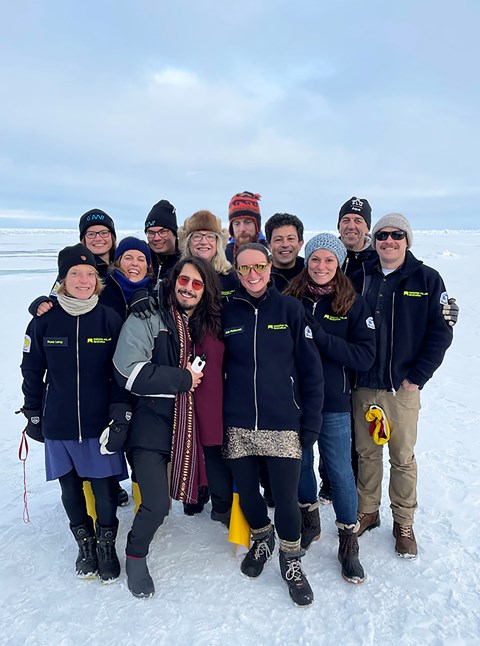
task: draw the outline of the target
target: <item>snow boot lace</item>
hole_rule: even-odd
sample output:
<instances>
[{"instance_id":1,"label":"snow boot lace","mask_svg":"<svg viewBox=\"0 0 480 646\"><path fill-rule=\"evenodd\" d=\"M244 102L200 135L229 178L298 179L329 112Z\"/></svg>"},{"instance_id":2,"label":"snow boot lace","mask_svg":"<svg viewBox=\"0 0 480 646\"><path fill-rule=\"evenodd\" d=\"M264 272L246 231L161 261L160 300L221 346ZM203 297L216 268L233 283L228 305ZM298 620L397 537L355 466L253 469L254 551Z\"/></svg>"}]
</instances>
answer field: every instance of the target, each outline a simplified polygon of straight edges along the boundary
<instances>
[{"instance_id":1,"label":"snow boot lace","mask_svg":"<svg viewBox=\"0 0 480 646\"><path fill-rule=\"evenodd\" d=\"M312 604L314 599L314 595L311 587L303 571L301 564L301 557L304 553L303 550L291 553L280 550L279 555L280 569L282 577L287 584L290 596L296 606L307 606Z\"/></svg>"},{"instance_id":2,"label":"snow boot lace","mask_svg":"<svg viewBox=\"0 0 480 646\"><path fill-rule=\"evenodd\" d=\"M259 576L263 570L265 563L271 559L275 544L275 537L273 524L261 529L262 530L253 530L252 533L253 544L249 551L244 558L241 565L241 569L242 573L249 577L254 578Z\"/></svg>"}]
</instances>

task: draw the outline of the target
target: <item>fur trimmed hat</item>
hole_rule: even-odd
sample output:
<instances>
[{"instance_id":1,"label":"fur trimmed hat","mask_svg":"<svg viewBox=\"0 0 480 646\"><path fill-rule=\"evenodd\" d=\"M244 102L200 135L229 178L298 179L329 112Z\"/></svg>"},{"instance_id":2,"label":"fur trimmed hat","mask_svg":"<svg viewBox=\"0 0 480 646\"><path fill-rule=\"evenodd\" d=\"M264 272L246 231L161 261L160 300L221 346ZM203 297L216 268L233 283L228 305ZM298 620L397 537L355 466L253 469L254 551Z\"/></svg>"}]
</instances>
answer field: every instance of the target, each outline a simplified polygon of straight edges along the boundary
<instances>
[{"instance_id":1,"label":"fur trimmed hat","mask_svg":"<svg viewBox=\"0 0 480 646\"><path fill-rule=\"evenodd\" d=\"M229 216L229 232L231 236L233 236L232 221L241 218L254 220L256 228L256 232L259 233L261 226L261 216L259 206L259 201L262 197L258 194L254 194L247 191L235 194L231 199L229 205L228 218Z\"/></svg>"},{"instance_id":2,"label":"fur trimmed hat","mask_svg":"<svg viewBox=\"0 0 480 646\"><path fill-rule=\"evenodd\" d=\"M121 240L115 252L114 261L116 261L126 252L130 250L136 250L144 254L146 258L148 266L152 265L151 264L151 253L149 245L144 241L137 238L133 236L129 236Z\"/></svg>"},{"instance_id":3,"label":"fur trimmed hat","mask_svg":"<svg viewBox=\"0 0 480 646\"><path fill-rule=\"evenodd\" d=\"M153 206L148 215L145 222L144 231L146 232L149 227L160 227L170 229L176 236L178 227L175 207L167 200L161 200Z\"/></svg>"},{"instance_id":4,"label":"fur trimmed hat","mask_svg":"<svg viewBox=\"0 0 480 646\"><path fill-rule=\"evenodd\" d=\"M60 281L64 280L69 270L73 267L79 265L89 265L96 269L96 263L94 254L84 245L81 242L75 245L66 247L59 252L58 257L58 276Z\"/></svg>"},{"instance_id":5,"label":"fur trimmed hat","mask_svg":"<svg viewBox=\"0 0 480 646\"><path fill-rule=\"evenodd\" d=\"M372 210L370 205L368 201L364 198L359 198L352 196L348 201L344 203L339 212L338 222L337 225L339 224L343 216L349 214L359 214L365 221L369 230L371 226L371 214Z\"/></svg>"},{"instance_id":6,"label":"fur trimmed hat","mask_svg":"<svg viewBox=\"0 0 480 646\"><path fill-rule=\"evenodd\" d=\"M341 240L335 235L328 233L320 233L312 238L305 246L305 265L307 265L310 257L314 252L320 249L331 251L336 256L339 266L342 267L347 255L347 251L345 246Z\"/></svg>"},{"instance_id":7,"label":"fur trimmed hat","mask_svg":"<svg viewBox=\"0 0 480 646\"><path fill-rule=\"evenodd\" d=\"M392 227L406 232L407 248L411 247L413 243L413 233L410 225L406 217L399 213L390 213L385 215L376 222L372 231L372 240L375 247L376 243L375 234L382 229L386 227Z\"/></svg>"},{"instance_id":8,"label":"fur trimmed hat","mask_svg":"<svg viewBox=\"0 0 480 646\"><path fill-rule=\"evenodd\" d=\"M211 212L207 210L201 210L196 212L185 220L183 228L187 236L193 232L202 230L207 231L211 231L218 234L222 234L222 224L220 219Z\"/></svg>"},{"instance_id":9,"label":"fur trimmed hat","mask_svg":"<svg viewBox=\"0 0 480 646\"><path fill-rule=\"evenodd\" d=\"M116 238L116 233L113 219L105 212L100 209L91 209L82 215L79 222L79 236L81 240L89 227L97 225L104 225L110 231L114 238Z\"/></svg>"}]
</instances>

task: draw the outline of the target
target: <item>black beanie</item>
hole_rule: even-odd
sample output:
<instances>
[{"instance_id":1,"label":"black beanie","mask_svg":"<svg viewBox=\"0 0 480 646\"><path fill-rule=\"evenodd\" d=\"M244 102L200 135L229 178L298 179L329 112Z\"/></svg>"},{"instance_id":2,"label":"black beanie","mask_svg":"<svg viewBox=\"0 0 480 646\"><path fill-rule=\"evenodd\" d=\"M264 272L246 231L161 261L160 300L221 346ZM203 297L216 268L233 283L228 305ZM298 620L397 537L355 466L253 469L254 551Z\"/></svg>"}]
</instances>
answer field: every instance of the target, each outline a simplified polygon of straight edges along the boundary
<instances>
[{"instance_id":1,"label":"black beanie","mask_svg":"<svg viewBox=\"0 0 480 646\"><path fill-rule=\"evenodd\" d=\"M153 206L146 219L144 231L151 227L162 227L171 230L176 236L178 227L175 208L168 200L161 200Z\"/></svg>"},{"instance_id":2,"label":"black beanie","mask_svg":"<svg viewBox=\"0 0 480 646\"><path fill-rule=\"evenodd\" d=\"M59 252L58 259L58 274L59 280L63 280L66 276L70 268L77 265L90 265L94 268L96 268L96 263L94 254L84 245L80 243L75 245L66 247Z\"/></svg>"},{"instance_id":3,"label":"black beanie","mask_svg":"<svg viewBox=\"0 0 480 646\"><path fill-rule=\"evenodd\" d=\"M371 225L371 214L372 210L370 205L368 201L364 198L358 198L353 195L341 208L339 214L337 226L339 225L341 219L344 215L351 214L357 214L361 216L365 221L370 231Z\"/></svg>"},{"instance_id":4,"label":"black beanie","mask_svg":"<svg viewBox=\"0 0 480 646\"><path fill-rule=\"evenodd\" d=\"M84 237L86 230L90 227L96 225L103 225L110 230L114 238L116 238L116 234L113 219L105 212L99 209L91 209L82 215L79 222L80 240Z\"/></svg>"}]
</instances>

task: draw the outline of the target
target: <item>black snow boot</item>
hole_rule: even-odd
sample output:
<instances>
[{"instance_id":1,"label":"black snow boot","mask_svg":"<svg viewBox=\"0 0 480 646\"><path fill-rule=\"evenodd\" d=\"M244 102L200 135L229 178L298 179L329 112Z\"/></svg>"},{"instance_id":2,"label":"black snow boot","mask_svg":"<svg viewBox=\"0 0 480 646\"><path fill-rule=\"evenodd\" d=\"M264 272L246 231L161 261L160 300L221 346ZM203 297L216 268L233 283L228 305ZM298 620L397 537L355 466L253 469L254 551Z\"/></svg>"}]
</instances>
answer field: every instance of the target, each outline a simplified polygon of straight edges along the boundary
<instances>
[{"instance_id":1,"label":"black snow boot","mask_svg":"<svg viewBox=\"0 0 480 646\"><path fill-rule=\"evenodd\" d=\"M133 595L138 598L147 598L152 596L155 592L154 584L147 567L146 557L141 558L126 556L126 564L127 584L129 589Z\"/></svg>"},{"instance_id":2,"label":"black snow boot","mask_svg":"<svg viewBox=\"0 0 480 646\"><path fill-rule=\"evenodd\" d=\"M257 530L252 530L253 545L242 561L241 568L242 573L249 577L254 578L259 576L263 570L265 563L271 559L275 544L275 539L274 526L271 524L264 528Z\"/></svg>"},{"instance_id":3,"label":"black snow boot","mask_svg":"<svg viewBox=\"0 0 480 646\"><path fill-rule=\"evenodd\" d=\"M282 577L287 584L290 596L296 606L307 606L312 604L314 599L314 594L301 566L301 556L305 553L300 548L300 541L298 541L295 551L284 551L282 548L283 541L281 541L279 555L280 569Z\"/></svg>"},{"instance_id":4,"label":"black snow boot","mask_svg":"<svg viewBox=\"0 0 480 646\"><path fill-rule=\"evenodd\" d=\"M338 559L342 566L342 576L347 581L355 584L362 583L365 578L364 570L359 560L358 532L359 524L345 525L336 521L339 537L339 542Z\"/></svg>"},{"instance_id":5,"label":"black snow boot","mask_svg":"<svg viewBox=\"0 0 480 646\"><path fill-rule=\"evenodd\" d=\"M96 538L93 529L93 522L90 516L86 522L78 526L74 527L70 524L70 528L79 547L78 555L76 561L76 574L81 578L91 578L96 576L98 571L97 548Z\"/></svg>"},{"instance_id":6,"label":"black snow boot","mask_svg":"<svg viewBox=\"0 0 480 646\"><path fill-rule=\"evenodd\" d=\"M103 527L96 524L97 542L98 568L99 577L103 583L108 583L112 582L120 576L120 565L116 551L115 543L118 525L118 520L116 525L111 527Z\"/></svg>"},{"instance_id":7,"label":"black snow boot","mask_svg":"<svg viewBox=\"0 0 480 646\"><path fill-rule=\"evenodd\" d=\"M117 506L119 507L123 507L128 505L129 503L129 497L127 491L121 487L120 483L118 483L117 498Z\"/></svg>"},{"instance_id":8,"label":"black snow boot","mask_svg":"<svg viewBox=\"0 0 480 646\"><path fill-rule=\"evenodd\" d=\"M217 521L221 523L227 527L227 529L229 528L231 515L231 509L230 509L225 512L219 512L214 509L212 509L210 515L212 520Z\"/></svg>"},{"instance_id":9,"label":"black snow boot","mask_svg":"<svg viewBox=\"0 0 480 646\"><path fill-rule=\"evenodd\" d=\"M208 487L203 485L198 488L198 499L196 503L184 503L184 514L191 516L201 513L204 509L204 505L208 502L210 497Z\"/></svg>"},{"instance_id":10,"label":"black snow boot","mask_svg":"<svg viewBox=\"0 0 480 646\"><path fill-rule=\"evenodd\" d=\"M302 523L301 528L301 548L307 550L310 546L312 542L319 540L321 533L321 524L319 510L319 501L311 504L300 504L301 518Z\"/></svg>"}]
</instances>

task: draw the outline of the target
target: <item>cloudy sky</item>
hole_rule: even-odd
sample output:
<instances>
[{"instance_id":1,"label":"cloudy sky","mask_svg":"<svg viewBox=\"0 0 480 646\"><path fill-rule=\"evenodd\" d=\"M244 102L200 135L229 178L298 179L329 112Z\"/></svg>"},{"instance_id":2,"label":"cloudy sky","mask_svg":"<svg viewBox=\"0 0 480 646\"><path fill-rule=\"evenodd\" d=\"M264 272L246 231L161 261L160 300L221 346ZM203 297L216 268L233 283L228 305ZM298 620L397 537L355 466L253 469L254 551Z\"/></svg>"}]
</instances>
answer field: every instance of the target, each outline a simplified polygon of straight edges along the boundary
<instances>
[{"instance_id":1,"label":"cloudy sky","mask_svg":"<svg viewBox=\"0 0 480 646\"><path fill-rule=\"evenodd\" d=\"M198 209L209 208L226 221L229 198L242 189L260 193L263 219L278 211L296 213L310 229L334 229L340 205L353 195L370 199L374 221L389 211L403 211L415 228L479 228L475 204L480 201L480 87L477 68L480 62L480 3L476 0L405 0L347 0L336 2L317 0L82 0L0 0L0 227L74 227L83 212L96 206L107 211L121 228L141 228L151 205L164 197L176 205L180 221Z\"/></svg>"}]
</instances>

